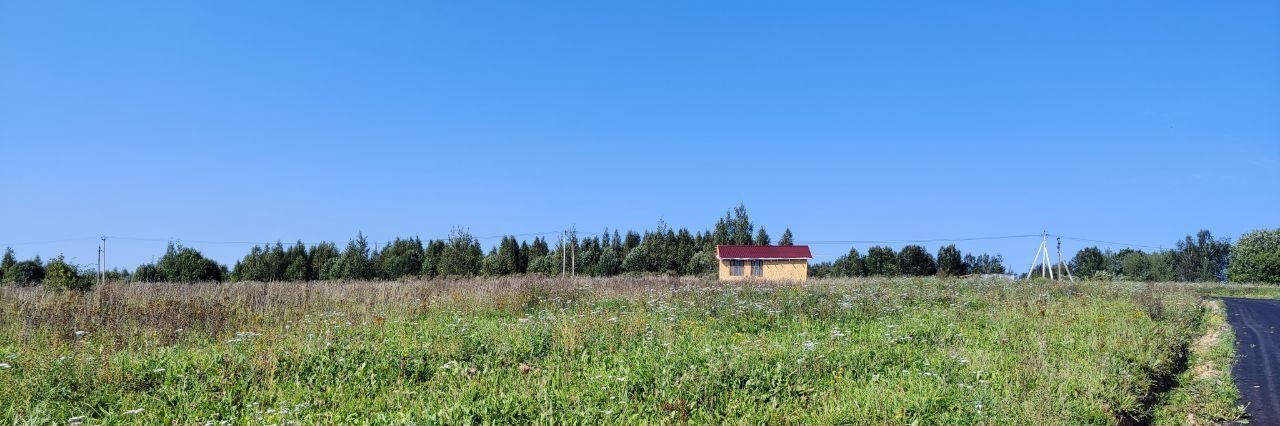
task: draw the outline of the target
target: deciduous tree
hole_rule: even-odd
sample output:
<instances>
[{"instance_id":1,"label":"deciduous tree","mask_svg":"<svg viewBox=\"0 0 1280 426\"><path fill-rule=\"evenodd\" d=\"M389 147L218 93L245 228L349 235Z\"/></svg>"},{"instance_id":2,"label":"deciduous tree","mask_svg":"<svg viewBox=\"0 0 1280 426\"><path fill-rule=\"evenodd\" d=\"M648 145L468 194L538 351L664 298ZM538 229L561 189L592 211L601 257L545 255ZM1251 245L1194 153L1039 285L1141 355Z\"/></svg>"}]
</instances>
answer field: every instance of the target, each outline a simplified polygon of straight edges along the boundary
<instances>
[{"instance_id":1,"label":"deciduous tree","mask_svg":"<svg viewBox=\"0 0 1280 426\"><path fill-rule=\"evenodd\" d=\"M1280 229L1261 229L1247 233L1238 240L1232 251L1228 275L1231 281L1236 282L1280 283Z\"/></svg>"}]
</instances>

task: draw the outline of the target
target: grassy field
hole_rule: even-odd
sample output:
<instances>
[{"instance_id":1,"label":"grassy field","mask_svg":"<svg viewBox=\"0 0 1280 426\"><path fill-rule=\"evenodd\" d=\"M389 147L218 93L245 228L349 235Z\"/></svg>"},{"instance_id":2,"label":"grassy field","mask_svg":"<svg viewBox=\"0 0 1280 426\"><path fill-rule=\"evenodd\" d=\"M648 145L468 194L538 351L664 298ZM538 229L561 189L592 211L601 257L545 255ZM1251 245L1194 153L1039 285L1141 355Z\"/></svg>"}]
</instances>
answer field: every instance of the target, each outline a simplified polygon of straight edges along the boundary
<instances>
[{"instance_id":1,"label":"grassy field","mask_svg":"<svg viewBox=\"0 0 1280 426\"><path fill-rule=\"evenodd\" d=\"M83 294L0 288L0 421L16 423L171 423L181 424L480 423L1105 424L1152 420L1157 391L1182 372L1187 350L1204 328L1205 309L1195 289L1186 286L1127 283L1015 283L1001 280L897 279L813 281L803 285L734 285L674 277L576 280L514 279L372 283L141 285L108 285Z\"/></svg>"}]
</instances>

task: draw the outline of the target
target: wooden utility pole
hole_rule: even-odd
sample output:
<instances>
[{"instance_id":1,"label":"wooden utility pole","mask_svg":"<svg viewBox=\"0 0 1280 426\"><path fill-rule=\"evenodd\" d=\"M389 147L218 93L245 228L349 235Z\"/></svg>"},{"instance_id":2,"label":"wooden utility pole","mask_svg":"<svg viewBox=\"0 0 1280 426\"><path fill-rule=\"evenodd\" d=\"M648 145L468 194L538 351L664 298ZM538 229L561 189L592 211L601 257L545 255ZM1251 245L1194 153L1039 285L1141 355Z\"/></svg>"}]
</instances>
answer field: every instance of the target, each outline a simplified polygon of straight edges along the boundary
<instances>
[{"instance_id":1,"label":"wooden utility pole","mask_svg":"<svg viewBox=\"0 0 1280 426\"><path fill-rule=\"evenodd\" d=\"M100 248L101 254L100 281L105 284L106 280L107 260L107 249L106 245L107 241L107 236L103 235L101 238L102 243Z\"/></svg>"},{"instance_id":2,"label":"wooden utility pole","mask_svg":"<svg viewBox=\"0 0 1280 426\"><path fill-rule=\"evenodd\" d=\"M1065 271L1067 276L1069 277L1070 281L1074 282L1074 278L1071 272L1062 255L1061 246L1061 237L1057 237L1057 251L1059 258L1059 265L1061 266L1061 270ZM1058 276L1061 277L1062 273L1060 272Z\"/></svg>"}]
</instances>

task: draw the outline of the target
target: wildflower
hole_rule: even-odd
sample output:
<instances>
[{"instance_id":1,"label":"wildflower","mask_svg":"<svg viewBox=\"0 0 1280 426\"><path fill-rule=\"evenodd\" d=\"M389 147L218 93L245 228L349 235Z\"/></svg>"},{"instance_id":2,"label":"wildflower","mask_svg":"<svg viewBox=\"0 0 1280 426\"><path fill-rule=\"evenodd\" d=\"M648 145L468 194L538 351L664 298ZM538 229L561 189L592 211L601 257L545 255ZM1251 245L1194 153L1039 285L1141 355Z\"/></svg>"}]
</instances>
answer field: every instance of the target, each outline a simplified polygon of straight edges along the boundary
<instances>
[{"instance_id":1,"label":"wildflower","mask_svg":"<svg viewBox=\"0 0 1280 426\"><path fill-rule=\"evenodd\" d=\"M68 418L67 422L71 425L77 425L81 423L87 419L87 417L82 415L83 416L76 416Z\"/></svg>"},{"instance_id":2,"label":"wildflower","mask_svg":"<svg viewBox=\"0 0 1280 426\"><path fill-rule=\"evenodd\" d=\"M152 370L153 373L160 373L166 371L164 368L157 368Z\"/></svg>"},{"instance_id":3,"label":"wildflower","mask_svg":"<svg viewBox=\"0 0 1280 426\"><path fill-rule=\"evenodd\" d=\"M128 415L132 415L141 413L145 410L142 408L136 408L138 409L129 410L124 412L123 414Z\"/></svg>"},{"instance_id":4,"label":"wildflower","mask_svg":"<svg viewBox=\"0 0 1280 426\"><path fill-rule=\"evenodd\" d=\"M78 337L83 336L87 334L87 332L82 330L77 330L73 333Z\"/></svg>"},{"instance_id":5,"label":"wildflower","mask_svg":"<svg viewBox=\"0 0 1280 426\"><path fill-rule=\"evenodd\" d=\"M814 342L810 340L806 340L803 344L805 350L808 351L813 351L816 345L815 342Z\"/></svg>"},{"instance_id":6,"label":"wildflower","mask_svg":"<svg viewBox=\"0 0 1280 426\"><path fill-rule=\"evenodd\" d=\"M7 369L12 368L11 364L7 363L0 363L0 369Z\"/></svg>"}]
</instances>

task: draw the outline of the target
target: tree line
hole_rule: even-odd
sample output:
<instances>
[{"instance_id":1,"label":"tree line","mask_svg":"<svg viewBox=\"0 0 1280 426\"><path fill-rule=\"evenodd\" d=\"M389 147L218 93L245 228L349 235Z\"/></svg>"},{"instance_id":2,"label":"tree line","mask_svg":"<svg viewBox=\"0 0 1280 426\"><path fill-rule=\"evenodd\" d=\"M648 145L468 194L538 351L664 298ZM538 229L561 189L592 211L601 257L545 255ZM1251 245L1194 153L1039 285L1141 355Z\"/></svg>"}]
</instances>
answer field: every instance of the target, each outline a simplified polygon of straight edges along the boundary
<instances>
[{"instance_id":1,"label":"tree line","mask_svg":"<svg viewBox=\"0 0 1280 426\"><path fill-rule=\"evenodd\" d=\"M658 274L711 276L717 271L716 244L769 245L774 242L764 227L755 227L742 204L720 217L710 231L692 232L685 228L672 229L660 220L655 230L621 232L607 229L599 235L579 235L571 230L562 242L553 243L540 236L526 242L507 235L486 253L477 238L464 228L454 228L446 239L398 238L388 244L372 248L367 238L359 233L341 248L334 242L261 245L254 247L230 268L204 256L198 250L171 243L158 261L141 265L132 271L107 270L107 280L145 282L387 280L451 277L499 276L524 274L557 275L563 270L585 276L610 276L622 274ZM1206 230L1177 242L1175 249L1147 252L1131 249L1112 251L1090 246L1077 252L1067 265L1076 278L1157 281L1231 281L1280 283L1280 230L1261 230L1248 233L1236 243L1214 237ZM864 255L856 247L833 261L812 264L808 273L814 277L911 276L955 276L1011 273L1000 255L963 253L953 245L941 246L935 254L918 245L907 245L898 250L885 246L870 247ZM69 264L64 258L17 260L9 248L0 261L0 282L18 285L44 285L51 288L86 289L96 281L96 270ZM788 228L777 241L778 245L794 245L794 237ZM1041 274L1038 266L1031 276Z\"/></svg>"},{"instance_id":2,"label":"tree line","mask_svg":"<svg viewBox=\"0 0 1280 426\"><path fill-rule=\"evenodd\" d=\"M1068 266L1075 277L1089 279L1120 279L1144 281L1188 281L1197 282L1216 281L1280 283L1280 229L1250 231L1234 244L1226 239L1217 239L1206 229L1177 241L1173 249L1149 251L1126 248L1115 251L1100 249L1096 246L1083 248L1073 256ZM1041 275L1037 267L1033 275Z\"/></svg>"},{"instance_id":3,"label":"tree line","mask_svg":"<svg viewBox=\"0 0 1280 426\"><path fill-rule=\"evenodd\" d=\"M1002 256L985 254L962 254L953 244L939 248L936 257L920 245L906 245L899 252L888 246L875 246L868 249L864 256L855 248L831 262L818 263L810 267L810 276L819 277L854 277L877 276L961 276L973 274L1002 274L1006 272Z\"/></svg>"}]
</instances>

